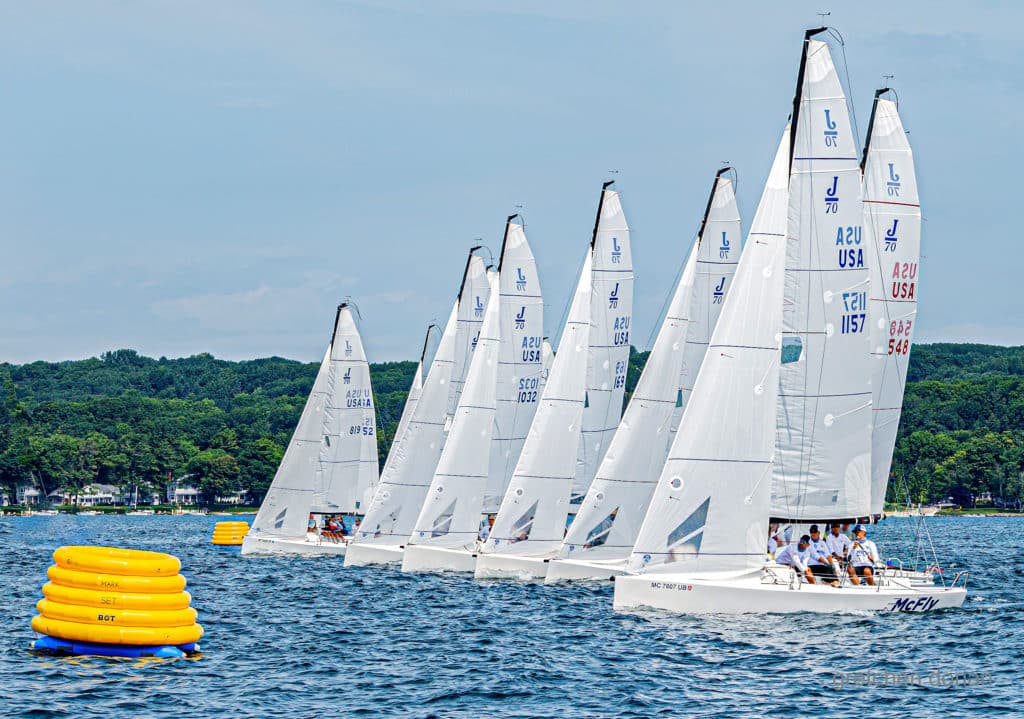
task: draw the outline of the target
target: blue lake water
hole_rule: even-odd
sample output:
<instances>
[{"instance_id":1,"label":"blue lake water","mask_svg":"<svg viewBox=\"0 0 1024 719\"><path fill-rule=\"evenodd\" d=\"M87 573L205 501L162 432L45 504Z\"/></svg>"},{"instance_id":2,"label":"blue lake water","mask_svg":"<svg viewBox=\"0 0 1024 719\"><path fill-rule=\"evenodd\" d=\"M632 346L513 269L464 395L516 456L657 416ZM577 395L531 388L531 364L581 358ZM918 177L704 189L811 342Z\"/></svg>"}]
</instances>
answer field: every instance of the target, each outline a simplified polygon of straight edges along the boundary
<instances>
[{"instance_id":1,"label":"blue lake water","mask_svg":"<svg viewBox=\"0 0 1024 719\"><path fill-rule=\"evenodd\" d=\"M550 587L504 582L476 582L466 576L405 575L393 569L346 568L335 558L242 558L236 548L213 547L209 541L217 517L56 517L0 518L0 584L8 618L0 655L0 717L414 717L498 718L503 717L859 716L864 717L957 716L1024 716L1020 687L1024 658L1024 520L1017 518L937 518L928 522L942 556L973 573L964 609L931 614L749 616L697 618L656 613L621 614L611 611L612 585ZM116 660L40 657L27 651L33 636L29 623L55 547L67 544L99 544L165 551L180 557L205 632L200 660ZM841 686L838 672L860 677L864 671L920 674L988 673L992 683L978 686ZM913 554L913 519L889 519L872 532L886 556Z\"/></svg>"}]
</instances>

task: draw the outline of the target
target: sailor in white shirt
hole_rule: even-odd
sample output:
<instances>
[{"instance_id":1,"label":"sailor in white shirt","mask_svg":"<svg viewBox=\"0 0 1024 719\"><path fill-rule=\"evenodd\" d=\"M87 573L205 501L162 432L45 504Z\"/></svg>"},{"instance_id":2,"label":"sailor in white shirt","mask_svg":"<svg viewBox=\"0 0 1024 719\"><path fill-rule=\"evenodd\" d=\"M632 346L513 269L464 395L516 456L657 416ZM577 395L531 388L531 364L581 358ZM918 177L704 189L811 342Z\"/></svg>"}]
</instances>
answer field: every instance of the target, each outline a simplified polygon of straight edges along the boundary
<instances>
[{"instance_id":1,"label":"sailor in white shirt","mask_svg":"<svg viewBox=\"0 0 1024 719\"><path fill-rule=\"evenodd\" d=\"M858 524L854 528L854 539L851 546L850 559L848 570L852 583L856 585L860 583L860 577L864 577L869 585L875 585L873 574L873 567L879 560L878 549L873 541L866 539L866 531L863 526Z\"/></svg>"},{"instance_id":2,"label":"sailor in white shirt","mask_svg":"<svg viewBox=\"0 0 1024 719\"><path fill-rule=\"evenodd\" d=\"M838 523L834 523L830 525L830 532L825 540L828 549L833 558L839 562L843 562L847 560L852 542L849 537L844 533L840 531L840 527Z\"/></svg>"},{"instance_id":3,"label":"sailor in white shirt","mask_svg":"<svg viewBox=\"0 0 1024 719\"><path fill-rule=\"evenodd\" d=\"M803 535L797 544L788 544L779 550L775 557L776 563L791 567L799 573L811 584L816 583L815 577L809 567L809 563L812 559L810 548L810 539L809 535Z\"/></svg>"},{"instance_id":4,"label":"sailor in white shirt","mask_svg":"<svg viewBox=\"0 0 1024 719\"><path fill-rule=\"evenodd\" d=\"M810 560L808 567L815 576L823 578L834 586L838 586L839 572L838 564L829 549L825 540L821 538L819 528L816 524L810 526L809 535L810 540L809 549Z\"/></svg>"}]
</instances>

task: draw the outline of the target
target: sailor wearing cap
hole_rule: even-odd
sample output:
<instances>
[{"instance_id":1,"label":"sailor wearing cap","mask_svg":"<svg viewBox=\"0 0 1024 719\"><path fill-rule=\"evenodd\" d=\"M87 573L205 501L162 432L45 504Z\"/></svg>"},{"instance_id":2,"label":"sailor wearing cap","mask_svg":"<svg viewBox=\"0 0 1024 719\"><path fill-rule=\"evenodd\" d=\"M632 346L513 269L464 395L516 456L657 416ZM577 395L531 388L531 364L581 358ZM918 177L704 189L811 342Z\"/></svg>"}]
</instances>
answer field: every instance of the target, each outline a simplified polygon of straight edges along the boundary
<instances>
[{"instance_id":1,"label":"sailor wearing cap","mask_svg":"<svg viewBox=\"0 0 1024 719\"><path fill-rule=\"evenodd\" d=\"M873 574L873 567L879 561L878 550L874 542L866 538L866 529L859 524L853 528L854 539L851 545L850 556L850 562L848 568L849 575L853 584L860 584L860 577L864 577L868 585L875 585Z\"/></svg>"},{"instance_id":2,"label":"sailor wearing cap","mask_svg":"<svg viewBox=\"0 0 1024 719\"><path fill-rule=\"evenodd\" d=\"M839 571L837 565L825 541L821 537L818 525L810 525L809 536L810 541L808 550L810 557L809 568L815 576L824 578L834 586L838 586Z\"/></svg>"},{"instance_id":3,"label":"sailor wearing cap","mask_svg":"<svg viewBox=\"0 0 1024 719\"><path fill-rule=\"evenodd\" d=\"M803 535L796 545L788 544L777 552L775 559L776 563L791 567L805 578L807 582L812 584L816 583L814 576L808 565L811 560L810 539L809 535Z\"/></svg>"}]
</instances>

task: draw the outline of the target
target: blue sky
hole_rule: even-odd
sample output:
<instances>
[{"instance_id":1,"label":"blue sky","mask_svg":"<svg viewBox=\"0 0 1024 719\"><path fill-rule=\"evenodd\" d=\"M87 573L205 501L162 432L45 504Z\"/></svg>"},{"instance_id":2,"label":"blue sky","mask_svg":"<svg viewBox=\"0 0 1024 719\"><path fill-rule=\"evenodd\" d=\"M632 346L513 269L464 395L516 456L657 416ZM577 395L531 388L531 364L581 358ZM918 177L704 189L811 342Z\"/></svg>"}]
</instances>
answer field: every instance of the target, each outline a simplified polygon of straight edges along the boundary
<instances>
[{"instance_id":1,"label":"blue sky","mask_svg":"<svg viewBox=\"0 0 1024 719\"><path fill-rule=\"evenodd\" d=\"M307 360L321 357L337 302L350 295L362 309L364 340L372 361L415 358L426 323L447 317L468 248L478 236L497 252L505 217L520 204L540 267L549 333L556 333L591 227L600 184L613 168L632 230L636 270L635 345L646 348L671 284L693 239L715 170L726 159L738 169L740 203L746 231L792 98L803 30L817 21L815 3L541 2L121 2L27 3L2 0L0 18L0 361L67 360L127 346L149 355L181 356L204 351L232 359L277 355ZM1024 7L1016 3L860 2L828 18L844 35L857 122L863 135L874 89L892 73L917 160L925 223L918 339L1021 344L1024 326L1015 212L1020 205L1015 169L1024 165L1019 119L1024 111L1024 61L1019 33Z\"/></svg>"}]
</instances>

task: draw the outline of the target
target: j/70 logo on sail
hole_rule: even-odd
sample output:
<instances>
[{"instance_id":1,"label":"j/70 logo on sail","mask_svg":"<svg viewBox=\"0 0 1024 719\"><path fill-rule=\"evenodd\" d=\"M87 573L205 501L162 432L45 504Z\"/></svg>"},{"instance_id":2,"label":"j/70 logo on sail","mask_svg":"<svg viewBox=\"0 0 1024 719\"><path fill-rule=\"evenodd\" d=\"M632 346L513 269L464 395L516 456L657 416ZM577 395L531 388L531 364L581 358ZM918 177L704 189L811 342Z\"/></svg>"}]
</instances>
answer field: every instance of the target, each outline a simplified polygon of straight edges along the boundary
<instances>
[{"instance_id":1,"label":"j/70 logo on sail","mask_svg":"<svg viewBox=\"0 0 1024 719\"><path fill-rule=\"evenodd\" d=\"M831 187L826 188L824 202L825 200L825 210L826 214L834 214L838 213L839 201L837 184L838 182L838 176L833 176Z\"/></svg>"},{"instance_id":2,"label":"j/70 logo on sail","mask_svg":"<svg viewBox=\"0 0 1024 719\"><path fill-rule=\"evenodd\" d=\"M480 296L475 296L474 313L474 317L479 318L483 316L484 307L481 300Z\"/></svg>"},{"instance_id":3,"label":"j/70 logo on sail","mask_svg":"<svg viewBox=\"0 0 1024 719\"><path fill-rule=\"evenodd\" d=\"M723 231L722 234L721 244L719 249L720 255L720 259L728 259L729 252L730 248L730 243L727 237L727 232Z\"/></svg>"},{"instance_id":4,"label":"j/70 logo on sail","mask_svg":"<svg viewBox=\"0 0 1024 719\"><path fill-rule=\"evenodd\" d=\"M527 286L527 280L521 268L516 268L516 291L525 291Z\"/></svg>"},{"instance_id":5,"label":"j/70 logo on sail","mask_svg":"<svg viewBox=\"0 0 1024 719\"><path fill-rule=\"evenodd\" d=\"M892 227L885 231L885 251L895 252L897 248L898 237L897 236L898 218L894 218Z\"/></svg>"},{"instance_id":6,"label":"j/70 logo on sail","mask_svg":"<svg viewBox=\"0 0 1024 719\"><path fill-rule=\"evenodd\" d=\"M620 263L621 259L621 248L618 242L617 237L613 237L612 240L611 263L616 264Z\"/></svg>"},{"instance_id":7,"label":"j/70 logo on sail","mask_svg":"<svg viewBox=\"0 0 1024 719\"><path fill-rule=\"evenodd\" d=\"M348 357L352 355L353 348L349 340L345 339L345 356Z\"/></svg>"},{"instance_id":8,"label":"j/70 logo on sail","mask_svg":"<svg viewBox=\"0 0 1024 719\"><path fill-rule=\"evenodd\" d=\"M722 304L724 296L724 288L726 277L721 277L720 281L715 287L713 291L713 304Z\"/></svg>"},{"instance_id":9,"label":"j/70 logo on sail","mask_svg":"<svg viewBox=\"0 0 1024 719\"><path fill-rule=\"evenodd\" d=\"M521 306L521 310L517 314L514 319L515 329L525 329L525 306Z\"/></svg>"},{"instance_id":10,"label":"j/70 logo on sail","mask_svg":"<svg viewBox=\"0 0 1024 719\"><path fill-rule=\"evenodd\" d=\"M618 307L619 295L618 296L619 288L619 284L620 283L616 282L614 287L609 296L609 308L614 309Z\"/></svg>"},{"instance_id":11,"label":"j/70 logo on sail","mask_svg":"<svg viewBox=\"0 0 1024 719\"><path fill-rule=\"evenodd\" d=\"M894 171L894 163L888 163L889 178L886 183L887 187L887 194L892 197L899 197L901 188L900 175Z\"/></svg>"},{"instance_id":12,"label":"j/70 logo on sail","mask_svg":"<svg viewBox=\"0 0 1024 719\"><path fill-rule=\"evenodd\" d=\"M824 139L826 147L837 147L838 143L838 135L837 124L830 116L831 109L824 109L825 122L826 128L823 132Z\"/></svg>"}]
</instances>

